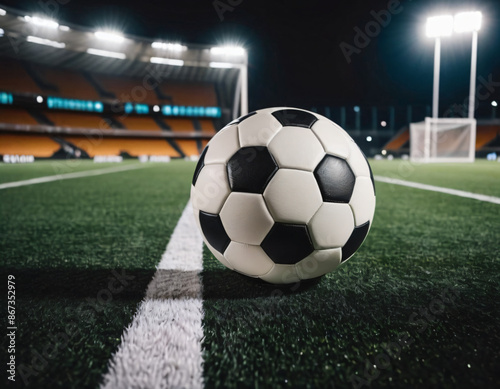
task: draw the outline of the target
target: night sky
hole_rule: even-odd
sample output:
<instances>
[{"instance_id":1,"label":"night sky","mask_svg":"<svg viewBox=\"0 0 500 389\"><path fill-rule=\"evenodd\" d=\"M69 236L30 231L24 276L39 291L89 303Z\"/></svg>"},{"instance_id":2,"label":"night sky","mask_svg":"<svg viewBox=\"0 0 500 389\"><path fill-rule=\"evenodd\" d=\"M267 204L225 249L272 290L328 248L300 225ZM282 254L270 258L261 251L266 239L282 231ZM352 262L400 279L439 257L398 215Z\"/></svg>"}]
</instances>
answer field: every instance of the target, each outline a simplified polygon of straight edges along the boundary
<instances>
[{"instance_id":1,"label":"night sky","mask_svg":"<svg viewBox=\"0 0 500 389\"><path fill-rule=\"evenodd\" d=\"M249 52L250 109L284 105L308 108L315 106L414 104L431 104L434 40L425 37L424 28L426 17L438 13L455 13L462 10L479 10L483 12L483 27L479 33L478 76L500 82L500 2L491 0L468 1L421 1L417 0L387 1L273 1L239 0L168 1L162 0L143 1L107 0L58 0L61 4L51 16L61 22L94 28L101 27L116 28L126 33L150 38L207 44L235 43L243 45ZM443 39L441 63L441 104L462 103L468 93L469 83L471 39L469 33ZM0 0L2 4L31 13L43 13L43 4L53 4L56 0L25 1L21 0ZM366 47L355 47L356 27L364 31L369 25L372 29L368 41L360 42ZM387 13L388 7L395 11L386 25L377 27L373 13ZM351 54L349 64L340 46L354 47L356 52ZM500 85L492 94L492 99L500 99Z\"/></svg>"}]
</instances>

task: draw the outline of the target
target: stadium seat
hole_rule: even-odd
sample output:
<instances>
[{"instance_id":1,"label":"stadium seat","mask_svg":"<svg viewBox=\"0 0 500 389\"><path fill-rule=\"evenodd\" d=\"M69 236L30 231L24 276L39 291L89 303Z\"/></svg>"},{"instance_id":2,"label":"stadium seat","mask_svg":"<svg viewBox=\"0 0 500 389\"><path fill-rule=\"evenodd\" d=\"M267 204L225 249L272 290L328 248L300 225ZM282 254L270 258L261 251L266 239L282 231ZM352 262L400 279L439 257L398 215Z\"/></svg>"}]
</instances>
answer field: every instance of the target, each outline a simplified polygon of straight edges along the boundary
<instances>
[{"instance_id":1,"label":"stadium seat","mask_svg":"<svg viewBox=\"0 0 500 389\"><path fill-rule=\"evenodd\" d=\"M109 129L110 127L105 120L101 116L92 114L86 114L70 112L45 112L46 117L50 120L57 126L79 128L105 129Z\"/></svg>"},{"instance_id":2,"label":"stadium seat","mask_svg":"<svg viewBox=\"0 0 500 389\"><path fill-rule=\"evenodd\" d=\"M403 147L409 140L410 134L408 127L405 127L394 136L383 148L389 151L397 151Z\"/></svg>"},{"instance_id":3,"label":"stadium seat","mask_svg":"<svg viewBox=\"0 0 500 389\"><path fill-rule=\"evenodd\" d=\"M161 129L158 125L153 119L149 117L139 116L119 116L118 119L123 124L125 128L132 130L142 130L157 131L161 131Z\"/></svg>"},{"instance_id":4,"label":"stadium seat","mask_svg":"<svg viewBox=\"0 0 500 389\"><path fill-rule=\"evenodd\" d=\"M191 132L195 130L193 122L191 119L177 118L169 118L164 120L171 129L172 131L177 132L175 131L184 132Z\"/></svg>"},{"instance_id":5,"label":"stadium seat","mask_svg":"<svg viewBox=\"0 0 500 389\"><path fill-rule=\"evenodd\" d=\"M211 106L217 106L217 99L214 87L212 84L200 83L183 83L165 82L160 85L160 88L163 94L171 96L173 100L173 104L178 105Z\"/></svg>"},{"instance_id":6,"label":"stadium seat","mask_svg":"<svg viewBox=\"0 0 500 389\"><path fill-rule=\"evenodd\" d=\"M58 87L58 92L54 93L58 96L68 98L74 98L84 100L99 100L100 96L93 86L85 79L83 75L75 71L73 71L41 67L37 69L47 82Z\"/></svg>"},{"instance_id":7,"label":"stadium seat","mask_svg":"<svg viewBox=\"0 0 500 389\"><path fill-rule=\"evenodd\" d=\"M41 90L25 69L22 63L17 61L1 58L0 61L0 91L20 93L27 93L42 94Z\"/></svg>"},{"instance_id":8,"label":"stadium seat","mask_svg":"<svg viewBox=\"0 0 500 389\"><path fill-rule=\"evenodd\" d=\"M17 124L22 124L35 125L39 123L32 117L27 111L23 109L7 108L0 108L0 123Z\"/></svg>"},{"instance_id":9,"label":"stadium seat","mask_svg":"<svg viewBox=\"0 0 500 389\"><path fill-rule=\"evenodd\" d=\"M206 132L215 133L216 132L213 121L209 119L201 119L199 120L201 127L202 131Z\"/></svg>"},{"instance_id":10,"label":"stadium seat","mask_svg":"<svg viewBox=\"0 0 500 389\"><path fill-rule=\"evenodd\" d=\"M52 156L61 147L57 142L53 141L50 137L38 135L12 134L0 134L0 155L32 155L36 157L47 158Z\"/></svg>"},{"instance_id":11,"label":"stadium seat","mask_svg":"<svg viewBox=\"0 0 500 389\"><path fill-rule=\"evenodd\" d=\"M162 139L144 139L120 138L104 138L93 141L81 136L66 136L65 139L80 148L86 151L91 158L97 155L107 155L105 156L119 155L122 153L126 153L133 157L137 157L143 155L158 155L174 157L180 157L179 153L174 150L168 143L168 142Z\"/></svg>"},{"instance_id":12,"label":"stadium seat","mask_svg":"<svg viewBox=\"0 0 500 389\"><path fill-rule=\"evenodd\" d=\"M500 133L500 126L490 125L477 125L476 142L476 150L479 150L495 139Z\"/></svg>"},{"instance_id":13,"label":"stadium seat","mask_svg":"<svg viewBox=\"0 0 500 389\"><path fill-rule=\"evenodd\" d=\"M101 75L93 75L94 80L101 86L103 90L113 93L119 101L128 102L132 102L152 105L161 103L158 98L154 90L148 89L144 87L144 81L140 78L136 78L118 77L99 74Z\"/></svg>"}]
</instances>

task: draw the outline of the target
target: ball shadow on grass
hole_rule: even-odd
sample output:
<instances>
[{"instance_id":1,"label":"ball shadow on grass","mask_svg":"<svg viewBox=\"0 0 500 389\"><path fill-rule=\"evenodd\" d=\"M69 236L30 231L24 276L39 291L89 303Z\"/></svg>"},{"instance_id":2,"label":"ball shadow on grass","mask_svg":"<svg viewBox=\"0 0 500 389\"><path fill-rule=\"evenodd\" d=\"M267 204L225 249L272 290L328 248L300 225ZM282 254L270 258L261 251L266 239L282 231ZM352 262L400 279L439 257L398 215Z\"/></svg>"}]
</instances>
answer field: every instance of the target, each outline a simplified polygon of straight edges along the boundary
<instances>
[{"instance_id":1,"label":"ball shadow on grass","mask_svg":"<svg viewBox=\"0 0 500 389\"><path fill-rule=\"evenodd\" d=\"M202 270L201 276L203 281L203 300L216 299L238 299L264 297L279 297L285 295L289 295L302 293L316 287L320 282L322 277L315 278L310 280L303 280L299 282L290 284L278 285L269 283L257 278L249 277L228 269L216 268Z\"/></svg>"}]
</instances>

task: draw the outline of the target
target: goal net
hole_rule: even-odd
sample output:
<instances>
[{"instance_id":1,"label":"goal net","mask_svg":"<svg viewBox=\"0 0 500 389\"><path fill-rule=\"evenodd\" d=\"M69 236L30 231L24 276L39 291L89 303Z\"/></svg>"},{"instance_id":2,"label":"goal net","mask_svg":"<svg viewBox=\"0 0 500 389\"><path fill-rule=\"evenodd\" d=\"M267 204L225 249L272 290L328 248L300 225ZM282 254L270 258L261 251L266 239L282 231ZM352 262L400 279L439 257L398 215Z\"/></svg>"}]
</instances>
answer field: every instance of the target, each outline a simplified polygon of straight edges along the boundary
<instances>
[{"instance_id":1,"label":"goal net","mask_svg":"<svg viewBox=\"0 0 500 389\"><path fill-rule=\"evenodd\" d=\"M476 119L454 118L432 118L426 117L424 122L410 123L410 157L412 161L421 162L473 162L475 158Z\"/></svg>"}]
</instances>

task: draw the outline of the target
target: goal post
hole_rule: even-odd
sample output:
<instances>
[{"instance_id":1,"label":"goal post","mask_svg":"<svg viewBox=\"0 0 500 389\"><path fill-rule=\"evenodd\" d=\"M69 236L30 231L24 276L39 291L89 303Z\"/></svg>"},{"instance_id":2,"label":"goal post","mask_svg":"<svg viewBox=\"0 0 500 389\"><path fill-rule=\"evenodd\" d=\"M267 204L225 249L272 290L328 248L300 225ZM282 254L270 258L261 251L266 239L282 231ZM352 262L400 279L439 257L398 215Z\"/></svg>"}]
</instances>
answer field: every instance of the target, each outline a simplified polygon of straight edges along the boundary
<instances>
[{"instance_id":1,"label":"goal post","mask_svg":"<svg viewBox=\"0 0 500 389\"><path fill-rule=\"evenodd\" d=\"M410 123L410 157L412 161L425 163L432 162L474 162L475 156L476 124L476 120L468 118L434 118L426 117L424 122Z\"/></svg>"}]
</instances>

